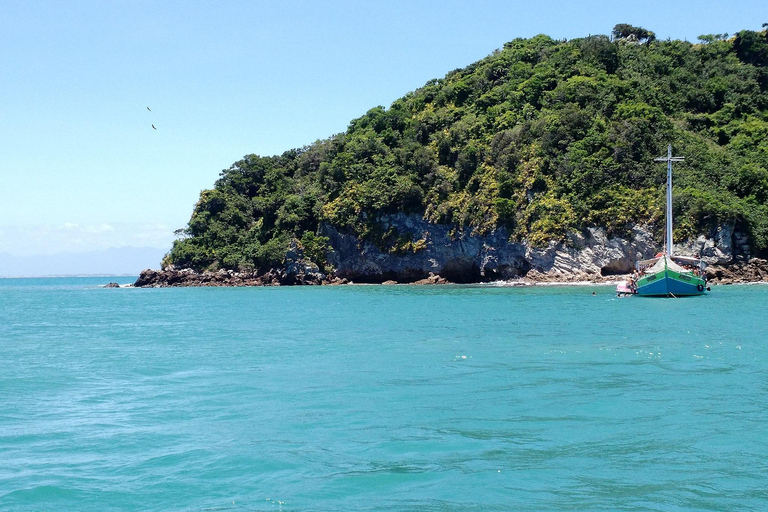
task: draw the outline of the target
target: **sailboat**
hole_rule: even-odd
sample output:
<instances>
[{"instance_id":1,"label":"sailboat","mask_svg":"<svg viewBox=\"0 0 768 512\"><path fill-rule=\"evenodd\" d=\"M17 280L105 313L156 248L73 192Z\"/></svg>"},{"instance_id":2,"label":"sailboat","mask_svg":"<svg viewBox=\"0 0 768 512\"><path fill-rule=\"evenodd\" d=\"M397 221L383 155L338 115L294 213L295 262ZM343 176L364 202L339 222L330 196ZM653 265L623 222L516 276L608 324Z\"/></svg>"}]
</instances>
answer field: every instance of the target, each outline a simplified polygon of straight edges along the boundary
<instances>
[{"instance_id":1,"label":"sailboat","mask_svg":"<svg viewBox=\"0 0 768 512\"><path fill-rule=\"evenodd\" d=\"M666 229L665 251L650 259L638 261L636 265L636 273L628 285L637 295L646 296L659 296L672 297L698 295L703 294L707 289L704 273L705 263L700 259L689 257L677 256L673 254L672 198L672 162L684 161L684 157L673 157L671 145L668 145L668 156L655 159L657 161L667 162Z\"/></svg>"}]
</instances>

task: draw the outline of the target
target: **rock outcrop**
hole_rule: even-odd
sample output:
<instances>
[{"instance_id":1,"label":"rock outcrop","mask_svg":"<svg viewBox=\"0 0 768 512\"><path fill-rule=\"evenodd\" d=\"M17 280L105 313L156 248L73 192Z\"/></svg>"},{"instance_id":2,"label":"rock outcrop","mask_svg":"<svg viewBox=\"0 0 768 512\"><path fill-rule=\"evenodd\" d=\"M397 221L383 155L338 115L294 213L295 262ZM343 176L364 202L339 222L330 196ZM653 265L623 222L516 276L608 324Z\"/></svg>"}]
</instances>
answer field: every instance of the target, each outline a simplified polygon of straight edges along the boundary
<instances>
[{"instance_id":1,"label":"rock outcrop","mask_svg":"<svg viewBox=\"0 0 768 512\"><path fill-rule=\"evenodd\" d=\"M619 276L631 273L637 261L651 257L659 250L650 232L638 225L633 228L629 237L608 236L602 228L591 228L584 231L568 233L566 242L553 242L543 248L535 248L519 242L510 242L507 230L500 228L483 235L455 231L453 226L427 223L421 216L400 214L384 215L380 220L383 229L412 242L405 246L409 249L388 250L329 225L322 226L322 235L328 237L330 249L326 255L327 261L334 271L327 275L314 263L305 257L299 243L292 241L281 267L262 273L221 270L214 272L196 272L190 269L144 270L134 285L138 287L178 286L242 286L307 285L355 283L401 283L432 284L482 282L498 280L523 280L527 282L567 282L615 280ZM707 276L714 282L723 283L768 280L768 267L763 260L749 259L749 246L746 236L734 230L733 225L724 225L709 235L675 246L675 253L685 255L700 255L710 266Z\"/></svg>"},{"instance_id":2,"label":"rock outcrop","mask_svg":"<svg viewBox=\"0 0 768 512\"><path fill-rule=\"evenodd\" d=\"M736 230L733 224L725 224L718 227L707 236L701 235L694 240L690 240L683 244L675 244L674 248L676 253L697 255L709 265L728 265L732 263L749 261L750 255L750 248L747 235Z\"/></svg>"},{"instance_id":3,"label":"rock outcrop","mask_svg":"<svg viewBox=\"0 0 768 512\"><path fill-rule=\"evenodd\" d=\"M738 262L731 265L712 265L706 268L706 276L708 281L715 284L728 284L758 282L768 282L768 262L764 259L754 258L746 262Z\"/></svg>"},{"instance_id":4,"label":"rock outcrop","mask_svg":"<svg viewBox=\"0 0 768 512\"><path fill-rule=\"evenodd\" d=\"M329 279L321 272L317 265L305 258L303 252L294 240L286 253L282 268L272 269L264 273L252 272L238 272L231 270L223 270L198 272L192 269L182 269L168 268L161 270L155 270L149 269L142 271L134 286L138 287L205 286L257 286L341 284L345 281L334 276Z\"/></svg>"},{"instance_id":5,"label":"rock outcrop","mask_svg":"<svg viewBox=\"0 0 768 512\"><path fill-rule=\"evenodd\" d=\"M136 287L174 287L259 286L332 284L311 274L303 273L290 274L283 269L274 269L262 274L257 273L239 272L228 270L197 272L192 269L170 269L156 270L148 269L142 271L134 285Z\"/></svg>"},{"instance_id":6,"label":"rock outcrop","mask_svg":"<svg viewBox=\"0 0 768 512\"><path fill-rule=\"evenodd\" d=\"M405 253L382 250L373 243L339 231L332 226L323 225L323 235L328 237L332 250L327 259L336 270L336 275L355 282L383 282L389 280L400 282L412 282L425 279L434 274L456 283L515 279L525 277L532 271L541 275L569 280L575 275L584 280L630 273L636 261L653 255L656 249L650 233L638 227L634 229L632 238L628 240L616 237L608 237L601 228L592 228L583 233L570 233L566 243L551 243L545 248L532 248L523 243L509 241L509 234L503 227L481 236L457 232L449 225L431 224L417 216L396 214L384 216L381 220L384 230L391 230L414 241L417 249Z\"/></svg>"},{"instance_id":7,"label":"rock outcrop","mask_svg":"<svg viewBox=\"0 0 768 512\"><path fill-rule=\"evenodd\" d=\"M316 264L306 258L294 239L286 253L284 262L283 271L279 279L280 284L287 284L318 285L322 284L326 277L320 270Z\"/></svg>"}]
</instances>

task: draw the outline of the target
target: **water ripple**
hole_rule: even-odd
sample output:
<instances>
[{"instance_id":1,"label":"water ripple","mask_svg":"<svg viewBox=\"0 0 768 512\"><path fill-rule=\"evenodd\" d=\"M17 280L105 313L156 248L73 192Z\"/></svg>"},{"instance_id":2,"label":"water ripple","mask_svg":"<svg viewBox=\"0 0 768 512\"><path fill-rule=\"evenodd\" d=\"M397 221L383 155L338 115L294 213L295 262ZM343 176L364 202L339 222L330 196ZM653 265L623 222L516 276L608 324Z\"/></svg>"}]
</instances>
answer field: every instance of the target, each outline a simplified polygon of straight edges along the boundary
<instances>
[{"instance_id":1,"label":"water ripple","mask_svg":"<svg viewBox=\"0 0 768 512\"><path fill-rule=\"evenodd\" d=\"M184 290L117 290L113 294L76 281L0 286L0 510L441 510L625 510L762 510L768 499L768 442L763 434L768 417L767 328L762 320L768 301L765 287L727 287L699 300L582 301L584 290L462 287L375 287ZM682 330L671 319L685 317L730 319L719 328ZM655 319L634 330L638 318Z\"/></svg>"}]
</instances>

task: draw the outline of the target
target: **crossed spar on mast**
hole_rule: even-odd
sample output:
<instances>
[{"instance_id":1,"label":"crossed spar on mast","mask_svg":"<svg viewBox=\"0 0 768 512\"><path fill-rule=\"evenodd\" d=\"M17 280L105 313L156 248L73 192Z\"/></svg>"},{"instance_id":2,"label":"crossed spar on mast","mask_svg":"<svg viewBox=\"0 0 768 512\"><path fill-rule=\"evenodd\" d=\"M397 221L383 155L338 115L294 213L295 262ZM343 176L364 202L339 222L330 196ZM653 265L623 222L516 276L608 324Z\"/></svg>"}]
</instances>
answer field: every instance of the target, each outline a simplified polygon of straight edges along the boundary
<instances>
[{"instance_id":1,"label":"crossed spar on mast","mask_svg":"<svg viewBox=\"0 0 768 512\"><path fill-rule=\"evenodd\" d=\"M672 255L672 175L672 162L679 162L684 161L684 157L672 157L671 143L668 147L668 155L665 157L660 157L653 160L662 162L666 161L668 165L667 174L667 184L666 229L666 253L670 258Z\"/></svg>"}]
</instances>

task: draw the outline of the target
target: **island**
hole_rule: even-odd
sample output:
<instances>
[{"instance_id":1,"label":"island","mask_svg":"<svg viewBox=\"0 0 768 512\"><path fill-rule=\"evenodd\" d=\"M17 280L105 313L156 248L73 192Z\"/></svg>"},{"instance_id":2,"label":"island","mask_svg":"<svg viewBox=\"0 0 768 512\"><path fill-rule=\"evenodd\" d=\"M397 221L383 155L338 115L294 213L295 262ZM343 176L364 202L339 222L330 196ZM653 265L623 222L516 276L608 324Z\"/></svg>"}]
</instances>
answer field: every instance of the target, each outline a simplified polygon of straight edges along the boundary
<instances>
[{"instance_id":1,"label":"island","mask_svg":"<svg viewBox=\"0 0 768 512\"><path fill-rule=\"evenodd\" d=\"M364 283L468 283L507 280L572 282L613 280L632 271L636 262L654 256L664 243L665 167L654 161L671 144L684 159L675 169L674 207L676 254L689 254L707 261L710 282L768 281L768 34L765 30L700 36L698 42L657 39L651 30L620 23L609 34L559 41L544 35L512 40L483 59L428 83L385 107L377 106L349 123L347 131L276 156L248 155L221 172L212 189L202 191L190 219L157 270L144 270L134 286L233 286Z\"/></svg>"}]
</instances>

